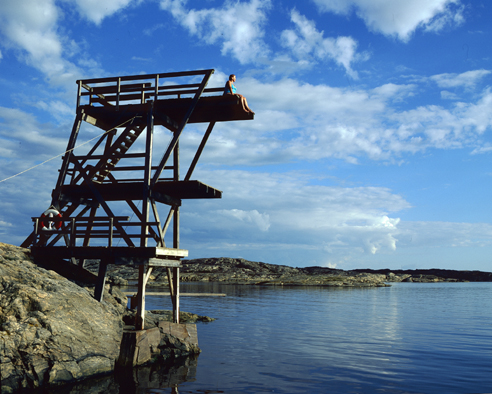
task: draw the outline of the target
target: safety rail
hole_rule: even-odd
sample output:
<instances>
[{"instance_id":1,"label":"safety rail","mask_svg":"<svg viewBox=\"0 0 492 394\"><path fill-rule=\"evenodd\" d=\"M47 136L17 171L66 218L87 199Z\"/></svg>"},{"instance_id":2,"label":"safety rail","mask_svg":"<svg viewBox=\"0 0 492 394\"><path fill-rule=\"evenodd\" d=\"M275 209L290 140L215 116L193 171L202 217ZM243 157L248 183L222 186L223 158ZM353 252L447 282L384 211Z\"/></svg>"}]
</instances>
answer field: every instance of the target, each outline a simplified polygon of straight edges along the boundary
<instances>
[{"instance_id":1,"label":"safety rail","mask_svg":"<svg viewBox=\"0 0 492 394\"><path fill-rule=\"evenodd\" d=\"M214 69L185 72L180 72L127 76L78 80L77 108L82 105L94 106L96 104L107 107L116 107L117 110L120 105L137 104L143 104L150 100L157 100L160 98L174 96L179 99L184 95L192 95L196 94L201 86L199 83L190 83L176 84L172 82L165 83L171 79L188 78L192 78L200 75L204 76L213 74ZM202 93L212 93L223 92L224 88L205 88ZM89 97L88 104L81 104L81 98Z\"/></svg>"},{"instance_id":2,"label":"safety rail","mask_svg":"<svg viewBox=\"0 0 492 394\"><path fill-rule=\"evenodd\" d=\"M108 239L107 246L112 248L114 238L155 238L152 233L145 234L139 233L126 233L126 227L147 227L160 225L158 222L130 222L128 216L103 217L71 217L65 218L61 216L48 217L44 216L31 218L34 223L34 234L36 239L41 235L54 235L59 237L64 236L68 237L66 240L67 246L75 247L77 239ZM102 229L94 230L93 227Z\"/></svg>"}]
</instances>

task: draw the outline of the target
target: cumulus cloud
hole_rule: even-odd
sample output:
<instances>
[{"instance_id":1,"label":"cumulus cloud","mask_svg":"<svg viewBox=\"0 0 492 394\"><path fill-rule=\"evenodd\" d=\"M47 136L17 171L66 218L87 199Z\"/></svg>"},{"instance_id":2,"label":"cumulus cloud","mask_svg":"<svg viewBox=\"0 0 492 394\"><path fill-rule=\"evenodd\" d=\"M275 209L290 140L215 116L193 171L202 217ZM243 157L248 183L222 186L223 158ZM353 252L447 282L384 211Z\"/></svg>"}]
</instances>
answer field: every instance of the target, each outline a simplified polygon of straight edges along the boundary
<instances>
[{"instance_id":1,"label":"cumulus cloud","mask_svg":"<svg viewBox=\"0 0 492 394\"><path fill-rule=\"evenodd\" d=\"M358 77L356 72L352 69L351 65L356 58L356 53L357 43L353 38L343 36L335 38L323 38L323 32L317 30L314 22L309 20L294 9L291 12L291 20L295 25L295 30L284 30L281 35L281 41L283 46L289 49L296 58L304 62L311 58L318 60L332 59L339 65L345 68L348 75L355 79Z\"/></svg>"},{"instance_id":2,"label":"cumulus cloud","mask_svg":"<svg viewBox=\"0 0 492 394\"><path fill-rule=\"evenodd\" d=\"M76 66L63 58L63 43L57 31L57 27L60 11L56 6L54 0L39 1L33 0L23 0L15 1L7 0L0 3L0 31L5 38L3 45L9 48L20 49L20 57L24 59L26 63L42 72L52 82L56 84L72 83L80 71Z\"/></svg>"},{"instance_id":3,"label":"cumulus cloud","mask_svg":"<svg viewBox=\"0 0 492 394\"><path fill-rule=\"evenodd\" d=\"M463 11L460 0L409 0L405 1L383 0L313 0L318 6L321 11L332 12L345 15L355 12L365 22L369 29L390 36L394 36L403 41L408 41L415 30L422 28L427 31L437 32L448 26L456 26L464 22Z\"/></svg>"},{"instance_id":4,"label":"cumulus cloud","mask_svg":"<svg viewBox=\"0 0 492 394\"><path fill-rule=\"evenodd\" d=\"M253 78L238 79L237 87L245 94L252 109L256 111L255 122L248 122L216 126L213 139L209 141L203 156L209 163L233 165L284 163L300 160L317 160L333 157L356 163L364 156L376 160L395 160L407 153L422 152L430 148L449 149L468 147L475 149L486 130L492 129L492 114L489 110L492 105L492 92L487 88L468 102L453 102L416 106L398 105L419 94L420 84L385 84L372 89L348 88L336 88L321 84L314 85L290 79L277 81L261 82Z\"/></svg>"},{"instance_id":5,"label":"cumulus cloud","mask_svg":"<svg viewBox=\"0 0 492 394\"><path fill-rule=\"evenodd\" d=\"M162 9L171 13L178 23L188 30L191 35L196 36L207 44L213 44L220 43L222 47L222 54L226 56L231 55L242 63L246 63L254 61L260 57L265 56L268 51L263 41L264 32L263 28L266 21L266 13L271 7L270 0L251 0L247 2L238 2L227 1L222 8L213 8L197 10L186 8L186 0L161 0L160 4Z\"/></svg>"},{"instance_id":6,"label":"cumulus cloud","mask_svg":"<svg viewBox=\"0 0 492 394\"><path fill-rule=\"evenodd\" d=\"M295 173L277 174L231 170L208 171L200 169L199 178L223 190L223 199L218 204L214 202L186 203L182 213L182 224L187 230L183 241L199 245L204 254L214 253L219 246L223 253L239 252L248 254L250 249L250 258L259 253L267 255L272 251L286 256L294 262L312 259L326 260L328 256L343 256L347 251L356 249L359 254L374 254L383 251L394 251L397 245L399 218L392 218L390 214L409 208L410 204L402 197L385 188L369 187L338 187L325 185L321 183L313 184L314 179L307 173ZM219 210L211 208L218 205L224 208Z\"/></svg>"}]
</instances>

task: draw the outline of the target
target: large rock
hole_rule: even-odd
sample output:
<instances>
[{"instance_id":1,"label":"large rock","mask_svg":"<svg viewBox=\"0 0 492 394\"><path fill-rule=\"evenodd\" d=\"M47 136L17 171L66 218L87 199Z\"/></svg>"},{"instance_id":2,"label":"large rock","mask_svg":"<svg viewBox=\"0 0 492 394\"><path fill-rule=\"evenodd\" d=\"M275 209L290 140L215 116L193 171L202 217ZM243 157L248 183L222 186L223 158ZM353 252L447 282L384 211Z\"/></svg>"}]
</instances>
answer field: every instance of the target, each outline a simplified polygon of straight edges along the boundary
<instances>
[{"instance_id":1,"label":"large rock","mask_svg":"<svg viewBox=\"0 0 492 394\"><path fill-rule=\"evenodd\" d=\"M31 262L28 250L0 243L0 339L1 393L11 393L21 388L33 388L49 385L57 385L112 371L119 351L123 328L122 313L125 308L126 298L112 289L108 289L103 302L99 303L92 296L91 289L81 287L52 271L47 271Z\"/></svg>"}]
</instances>

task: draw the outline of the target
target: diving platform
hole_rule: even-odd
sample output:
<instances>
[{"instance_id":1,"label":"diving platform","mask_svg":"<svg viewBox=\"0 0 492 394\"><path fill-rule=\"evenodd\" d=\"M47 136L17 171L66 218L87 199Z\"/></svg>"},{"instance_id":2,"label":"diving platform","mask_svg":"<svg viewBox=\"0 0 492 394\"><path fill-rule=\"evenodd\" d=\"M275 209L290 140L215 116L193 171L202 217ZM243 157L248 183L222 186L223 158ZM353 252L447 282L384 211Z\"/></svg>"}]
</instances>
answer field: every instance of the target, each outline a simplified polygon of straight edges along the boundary
<instances>
[{"instance_id":1,"label":"diving platform","mask_svg":"<svg viewBox=\"0 0 492 394\"><path fill-rule=\"evenodd\" d=\"M231 95L221 95L215 96L201 97L196 106L188 121L189 124L198 123L222 122L248 120L252 120L255 116L250 113L243 110L239 97ZM108 102L116 104L109 106L94 106L98 104L102 105L103 100L99 99L95 100L91 100L91 104L80 106L80 110L84 112L84 120L102 128L109 127L122 119L140 116L147 113L149 106L145 103L134 103L120 100L118 107L114 96L108 96ZM185 115L192 102L192 98L179 98L172 99L168 98L156 101L154 105L154 110L157 114L154 120L154 125L161 125L173 131L178 128L179 122ZM175 92L176 96L180 92Z\"/></svg>"},{"instance_id":2,"label":"diving platform","mask_svg":"<svg viewBox=\"0 0 492 394\"><path fill-rule=\"evenodd\" d=\"M32 218L34 229L21 246L30 247L34 258L43 261L49 260L63 272L62 266L79 274L83 272L85 259L99 260L99 270L95 291L95 298L102 301L108 264L122 264L132 266L139 270L136 329L144 329L145 286L152 269L164 266L167 270L175 324L179 322L179 271L182 258L188 256L188 251L180 248L180 211L184 200L193 199L218 199L222 197L222 191L198 180L192 180L194 170L216 123L223 122L254 120L254 114L244 109L239 97L232 95L223 95L224 87L207 87L214 69L78 80L75 118L52 195L51 206L42 215ZM180 153L180 138L188 124L193 124L194 133L203 128L201 141L189 163L184 163ZM164 151L155 147L155 127L163 127L168 143Z\"/></svg>"},{"instance_id":3,"label":"diving platform","mask_svg":"<svg viewBox=\"0 0 492 394\"><path fill-rule=\"evenodd\" d=\"M152 189L149 196L156 201L166 204L184 199L217 199L222 197L221 191L198 181L167 181L157 182ZM142 182L129 181L131 182L103 183L94 185L95 190L100 194L105 201L116 201L139 200L143 197L144 185ZM86 185L63 185L60 190L60 200L67 201L86 201L94 198L93 193Z\"/></svg>"}]
</instances>

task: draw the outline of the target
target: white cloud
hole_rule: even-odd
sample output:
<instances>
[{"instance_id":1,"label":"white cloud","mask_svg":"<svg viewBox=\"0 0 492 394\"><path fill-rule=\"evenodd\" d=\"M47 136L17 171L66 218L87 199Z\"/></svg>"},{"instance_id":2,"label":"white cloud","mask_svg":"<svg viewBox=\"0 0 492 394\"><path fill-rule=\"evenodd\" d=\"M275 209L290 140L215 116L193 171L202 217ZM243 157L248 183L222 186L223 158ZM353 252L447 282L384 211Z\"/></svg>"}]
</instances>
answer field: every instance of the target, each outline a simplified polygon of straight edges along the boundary
<instances>
[{"instance_id":1,"label":"white cloud","mask_svg":"<svg viewBox=\"0 0 492 394\"><path fill-rule=\"evenodd\" d=\"M102 22L103 19L127 7L133 0L106 0L102 1L98 0L71 0L71 2L76 4L79 12L90 21L98 25Z\"/></svg>"},{"instance_id":2,"label":"white cloud","mask_svg":"<svg viewBox=\"0 0 492 394\"><path fill-rule=\"evenodd\" d=\"M182 226L187 229L182 243L193 244L194 251L198 244L203 252L209 254L219 248L225 253L239 252L243 253L264 251L265 255L274 252L289 257L293 262L314 259L325 261L330 256L335 257L353 253L358 254L370 254L394 251L397 245L399 218L391 218L390 214L409 208L410 204L401 197L384 188L372 187L361 187L347 188L320 184L307 173L270 174L265 172L231 171L207 171L200 167L198 178L211 185L223 190L223 199L218 201L184 202L182 214Z\"/></svg>"},{"instance_id":3,"label":"white cloud","mask_svg":"<svg viewBox=\"0 0 492 394\"><path fill-rule=\"evenodd\" d=\"M441 98L445 100L458 100L459 98L460 97L456 94L445 90L440 92Z\"/></svg>"},{"instance_id":4,"label":"white cloud","mask_svg":"<svg viewBox=\"0 0 492 394\"><path fill-rule=\"evenodd\" d=\"M403 41L408 41L416 29L423 28L427 31L437 32L450 25L460 25L464 19L462 13L464 8L460 6L460 0L408 0L404 1L386 0L313 0L318 6L320 10L347 15L354 11L366 24L372 30L390 36L395 36Z\"/></svg>"},{"instance_id":5,"label":"white cloud","mask_svg":"<svg viewBox=\"0 0 492 394\"><path fill-rule=\"evenodd\" d=\"M460 87L466 88L468 89L475 88L478 83L485 77L491 73L491 70L473 70L465 72L460 74L454 73L445 73L432 76L429 78L432 80L441 88L447 88L445 89Z\"/></svg>"},{"instance_id":6,"label":"white cloud","mask_svg":"<svg viewBox=\"0 0 492 394\"><path fill-rule=\"evenodd\" d=\"M233 209L229 210L221 210L214 212L224 217L222 220L227 221L233 218L243 223L248 224L252 224L254 227L254 229L264 232L268 230L270 226L269 215L267 214L262 214L255 210L246 211L238 209ZM243 225L243 231L246 230L246 226Z\"/></svg>"},{"instance_id":7,"label":"white cloud","mask_svg":"<svg viewBox=\"0 0 492 394\"><path fill-rule=\"evenodd\" d=\"M450 247L454 248L461 247L483 247L492 245L492 225L488 223L464 223L442 222L432 222L402 222L399 227L400 231L399 240L399 245L406 248L435 247Z\"/></svg>"},{"instance_id":8,"label":"white cloud","mask_svg":"<svg viewBox=\"0 0 492 394\"><path fill-rule=\"evenodd\" d=\"M209 142L203 156L209 163L233 165L283 163L299 160L318 160L334 156L355 163L361 156L377 160L393 160L405 153L422 152L429 148L450 149L464 147L476 147L483 133L492 128L492 92L485 90L472 102L449 102L447 106L433 104L407 109L399 109L401 103L418 92L419 85L407 85L387 84L368 90L353 88L335 88L325 85L313 85L289 79L264 83L252 78L238 79L237 85L240 93L245 94L252 109L256 112L255 121L216 126L214 137Z\"/></svg>"},{"instance_id":9,"label":"white cloud","mask_svg":"<svg viewBox=\"0 0 492 394\"><path fill-rule=\"evenodd\" d=\"M160 4L162 9L170 12L177 21L188 30L190 34L196 36L207 44L221 43L223 56L232 55L242 63L252 62L265 55L268 51L263 41L264 32L263 28L266 21L266 12L270 7L270 0L251 0L247 2L226 2L222 8L214 8L197 10L186 8L186 0L161 0Z\"/></svg>"},{"instance_id":10,"label":"white cloud","mask_svg":"<svg viewBox=\"0 0 492 394\"><path fill-rule=\"evenodd\" d=\"M52 82L58 84L73 83L79 71L76 66L63 58L63 46L62 41L56 30L59 17L59 10L56 6L54 0L39 1L35 0L22 0L14 1L8 0L0 2L0 31L6 39L3 43L5 47L20 49L20 57L25 59L26 63L42 72Z\"/></svg>"},{"instance_id":11,"label":"white cloud","mask_svg":"<svg viewBox=\"0 0 492 394\"><path fill-rule=\"evenodd\" d=\"M291 11L291 21L295 24L296 30L284 30L281 35L281 39L282 45L290 50L299 61L305 62L311 58L322 60L327 59L332 59L339 65L344 67L348 75L355 79L358 78L357 73L352 69L351 65L357 57L356 54L357 43L352 37L323 38L323 31L318 31L313 21L308 20L295 9Z\"/></svg>"},{"instance_id":12,"label":"white cloud","mask_svg":"<svg viewBox=\"0 0 492 394\"><path fill-rule=\"evenodd\" d=\"M481 146L474 149L474 150L470 153L474 155L477 154L482 154L492 152L492 146L489 144L484 145L486 146Z\"/></svg>"}]
</instances>

